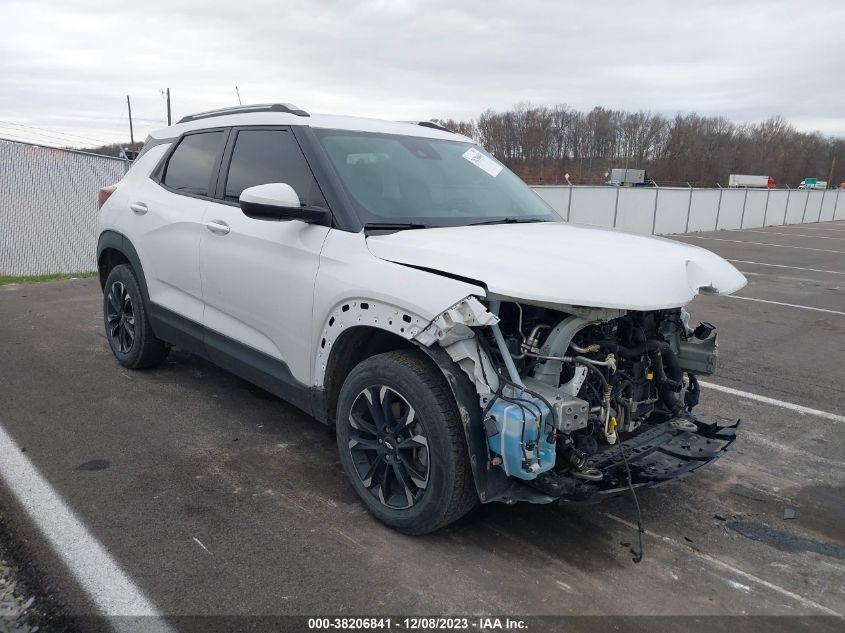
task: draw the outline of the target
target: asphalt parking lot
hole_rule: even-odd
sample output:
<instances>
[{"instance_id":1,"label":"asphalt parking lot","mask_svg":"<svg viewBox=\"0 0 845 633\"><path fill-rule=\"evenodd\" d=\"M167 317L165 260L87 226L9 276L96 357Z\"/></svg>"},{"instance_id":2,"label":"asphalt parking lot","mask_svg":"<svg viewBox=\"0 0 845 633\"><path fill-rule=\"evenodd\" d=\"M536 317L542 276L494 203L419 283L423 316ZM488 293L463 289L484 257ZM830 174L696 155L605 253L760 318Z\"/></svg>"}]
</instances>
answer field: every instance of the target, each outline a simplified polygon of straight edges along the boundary
<instances>
[{"instance_id":1,"label":"asphalt parking lot","mask_svg":"<svg viewBox=\"0 0 845 633\"><path fill-rule=\"evenodd\" d=\"M724 423L744 420L740 441L728 456L689 478L640 495L646 531L644 561L634 565L627 545L636 537L631 499L619 497L597 506L484 506L438 534L411 538L389 531L366 514L342 474L332 433L292 407L201 360L175 349L162 369L133 373L117 366L102 333L100 289L96 278L0 288L0 425L89 532L160 613L168 615L388 614L656 615L845 615L845 300L845 221L689 235L674 238L712 250L733 261L750 283L734 297L701 296L690 307L694 319L711 321L719 327L722 372L706 381L733 390L704 389L700 411ZM79 571L55 553L46 536L33 526L5 483L0 483L0 510L19 560L26 560L69 614L96 613L96 599L76 581Z\"/></svg>"}]
</instances>

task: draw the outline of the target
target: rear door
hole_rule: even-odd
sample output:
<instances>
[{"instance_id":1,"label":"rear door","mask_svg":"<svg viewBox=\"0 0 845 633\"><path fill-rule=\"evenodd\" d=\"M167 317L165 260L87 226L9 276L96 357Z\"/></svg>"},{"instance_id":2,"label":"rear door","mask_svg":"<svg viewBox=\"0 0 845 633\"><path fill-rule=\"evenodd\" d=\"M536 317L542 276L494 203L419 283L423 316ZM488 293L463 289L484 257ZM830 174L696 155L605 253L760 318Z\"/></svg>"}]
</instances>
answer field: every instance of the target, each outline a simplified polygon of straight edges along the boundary
<instances>
[{"instance_id":1,"label":"rear door","mask_svg":"<svg viewBox=\"0 0 845 633\"><path fill-rule=\"evenodd\" d=\"M324 198L290 128L268 128L241 128L232 130L224 155L216 198L206 209L200 250L207 349L213 360L225 366L241 363L258 367L277 378L307 384L310 378L313 291L321 250L329 228L296 220L283 221L251 218L243 214L238 203L239 194L247 187L274 182L287 183L293 187L303 204L326 207Z\"/></svg>"},{"instance_id":2,"label":"rear door","mask_svg":"<svg viewBox=\"0 0 845 633\"><path fill-rule=\"evenodd\" d=\"M141 259L152 303L188 319L198 324L202 322L203 305L199 264L199 251L200 237L204 231L203 216L216 186L218 170L228 131L218 129L184 135L165 157L158 169L130 201L133 242Z\"/></svg>"}]
</instances>

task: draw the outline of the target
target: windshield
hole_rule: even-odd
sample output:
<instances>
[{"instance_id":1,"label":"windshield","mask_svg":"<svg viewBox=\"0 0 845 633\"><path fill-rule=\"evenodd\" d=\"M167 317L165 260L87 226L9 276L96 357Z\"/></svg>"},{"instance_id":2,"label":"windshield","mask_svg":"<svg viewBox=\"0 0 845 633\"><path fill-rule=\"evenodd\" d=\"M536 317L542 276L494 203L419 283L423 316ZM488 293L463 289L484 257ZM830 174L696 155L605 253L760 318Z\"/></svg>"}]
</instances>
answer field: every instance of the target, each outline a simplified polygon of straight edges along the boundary
<instances>
[{"instance_id":1,"label":"windshield","mask_svg":"<svg viewBox=\"0 0 845 633\"><path fill-rule=\"evenodd\" d=\"M317 134L344 186L355 204L358 213L365 224L409 224L429 226L456 226L482 222L557 221L561 219L546 203L519 178L481 148L471 143L410 136L316 129Z\"/></svg>"}]
</instances>

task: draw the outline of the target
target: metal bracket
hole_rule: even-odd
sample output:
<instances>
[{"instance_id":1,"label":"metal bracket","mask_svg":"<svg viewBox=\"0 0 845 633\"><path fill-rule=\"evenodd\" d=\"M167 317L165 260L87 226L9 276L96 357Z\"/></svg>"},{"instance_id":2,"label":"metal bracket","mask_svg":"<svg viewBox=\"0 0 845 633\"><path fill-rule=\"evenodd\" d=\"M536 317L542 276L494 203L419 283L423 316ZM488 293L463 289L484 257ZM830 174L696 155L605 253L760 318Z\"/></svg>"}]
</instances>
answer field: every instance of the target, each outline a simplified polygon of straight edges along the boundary
<instances>
[{"instance_id":1,"label":"metal bracket","mask_svg":"<svg viewBox=\"0 0 845 633\"><path fill-rule=\"evenodd\" d=\"M428 348L436 342L448 353L450 357L473 382L483 405L488 401L485 397L498 389L499 385L498 375L491 361L474 339L476 335L472 327L496 325L500 319L487 310L477 298L470 296L438 315L414 340Z\"/></svg>"}]
</instances>

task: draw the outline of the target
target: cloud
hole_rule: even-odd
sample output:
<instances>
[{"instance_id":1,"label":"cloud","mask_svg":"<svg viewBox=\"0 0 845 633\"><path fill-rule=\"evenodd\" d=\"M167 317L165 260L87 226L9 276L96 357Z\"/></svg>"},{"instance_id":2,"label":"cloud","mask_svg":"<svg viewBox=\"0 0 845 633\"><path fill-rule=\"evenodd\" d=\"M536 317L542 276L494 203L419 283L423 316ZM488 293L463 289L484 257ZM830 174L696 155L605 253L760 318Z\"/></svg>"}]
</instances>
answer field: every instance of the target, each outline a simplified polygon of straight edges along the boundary
<instances>
[{"instance_id":1,"label":"cloud","mask_svg":"<svg viewBox=\"0 0 845 633\"><path fill-rule=\"evenodd\" d=\"M521 100L541 104L566 103L583 110L599 105L622 109L717 114L746 123L781 114L800 127L845 136L845 85L840 78L845 49L841 35L845 6L835 0L800 5L786 2L622 2L482 1L450 2L306 0L226 2L199 0L110 3L87 0L40 0L36 3L0 1L0 133L27 128L8 126L9 121L96 141L125 139L128 135L125 95L131 94L138 138L164 123L165 109L161 88L171 87L174 116L237 103L236 84L245 102L290 101L309 110L402 119L475 117L488 107L503 109Z\"/></svg>"}]
</instances>

